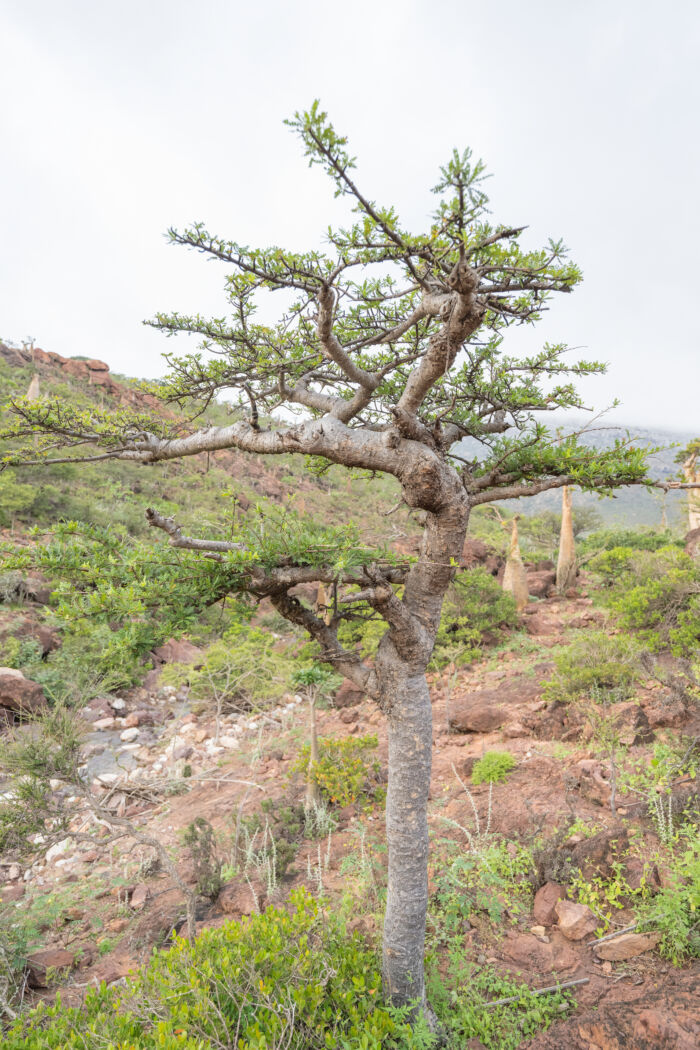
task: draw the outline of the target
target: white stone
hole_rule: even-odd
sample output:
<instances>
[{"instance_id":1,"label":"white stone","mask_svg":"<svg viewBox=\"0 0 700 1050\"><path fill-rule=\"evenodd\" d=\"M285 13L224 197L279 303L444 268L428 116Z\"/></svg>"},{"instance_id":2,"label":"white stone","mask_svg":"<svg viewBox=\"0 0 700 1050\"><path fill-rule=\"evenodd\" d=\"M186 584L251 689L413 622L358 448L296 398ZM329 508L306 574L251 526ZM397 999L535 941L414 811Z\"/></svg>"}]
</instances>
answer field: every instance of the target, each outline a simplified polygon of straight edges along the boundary
<instances>
[{"instance_id":1,"label":"white stone","mask_svg":"<svg viewBox=\"0 0 700 1050\"><path fill-rule=\"evenodd\" d=\"M115 725L115 720L112 716L96 720L92 725L93 729L100 731L105 730L111 728Z\"/></svg>"},{"instance_id":2,"label":"white stone","mask_svg":"<svg viewBox=\"0 0 700 1050\"><path fill-rule=\"evenodd\" d=\"M121 698L115 698L110 701L110 705L114 711L121 711L125 709L126 705L125 701Z\"/></svg>"},{"instance_id":3,"label":"white stone","mask_svg":"<svg viewBox=\"0 0 700 1050\"><path fill-rule=\"evenodd\" d=\"M140 731L138 727L131 727L124 730L120 735L121 740L127 743L131 743L140 735Z\"/></svg>"},{"instance_id":4,"label":"white stone","mask_svg":"<svg viewBox=\"0 0 700 1050\"><path fill-rule=\"evenodd\" d=\"M49 782L52 793L60 790L64 783L60 780L55 778L51 778Z\"/></svg>"},{"instance_id":5,"label":"white stone","mask_svg":"<svg viewBox=\"0 0 700 1050\"><path fill-rule=\"evenodd\" d=\"M178 731L180 735L184 736L195 733L201 728L195 722L189 722L181 726Z\"/></svg>"},{"instance_id":6,"label":"white stone","mask_svg":"<svg viewBox=\"0 0 700 1050\"><path fill-rule=\"evenodd\" d=\"M13 881L19 879L22 875L22 870L19 864L15 863L10 865L8 872L8 878Z\"/></svg>"},{"instance_id":7,"label":"white stone","mask_svg":"<svg viewBox=\"0 0 700 1050\"><path fill-rule=\"evenodd\" d=\"M75 841L69 837L50 847L47 851L45 859L49 863L62 856L75 846Z\"/></svg>"},{"instance_id":8,"label":"white stone","mask_svg":"<svg viewBox=\"0 0 700 1050\"><path fill-rule=\"evenodd\" d=\"M102 784L108 786L114 785L119 779L119 774L112 772L104 772L97 775L97 780Z\"/></svg>"},{"instance_id":9,"label":"white stone","mask_svg":"<svg viewBox=\"0 0 700 1050\"><path fill-rule=\"evenodd\" d=\"M226 736L221 736L219 739L219 744L222 748L229 749L236 749L240 747L240 741L236 737Z\"/></svg>"}]
</instances>

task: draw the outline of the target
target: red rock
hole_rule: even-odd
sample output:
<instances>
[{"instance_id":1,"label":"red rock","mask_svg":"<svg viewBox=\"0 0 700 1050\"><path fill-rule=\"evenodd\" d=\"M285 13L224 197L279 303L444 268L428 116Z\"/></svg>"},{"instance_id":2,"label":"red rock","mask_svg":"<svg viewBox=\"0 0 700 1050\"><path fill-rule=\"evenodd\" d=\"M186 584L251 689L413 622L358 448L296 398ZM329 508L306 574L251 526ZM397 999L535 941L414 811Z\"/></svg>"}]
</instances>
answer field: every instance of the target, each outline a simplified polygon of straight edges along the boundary
<instances>
[{"instance_id":1,"label":"red rock","mask_svg":"<svg viewBox=\"0 0 700 1050\"><path fill-rule=\"evenodd\" d=\"M335 708L344 708L356 706L361 703L365 695L354 683L347 679L344 679L335 695L333 703Z\"/></svg>"},{"instance_id":2,"label":"red rock","mask_svg":"<svg viewBox=\"0 0 700 1050\"><path fill-rule=\"evenodd\" d=\"M555 571L551 570L543 571L528 571L527 576L528 591L531 596L541 598L547 597L554 588L556 577Z\"/></svg>"},{"instance_id":3,"label":"red rock","mask_svg":"<svg viewBox=\"0 0 700 1050\"><path fill-rule=\"evenodd\" d=\"M247 915L256 911L256 902L249 886L244 883L230 883L222 888L217 901L219 908L226 914L239 918L243 915ZM256 887L254 888L258 898L257 907L262 908L265 896L262 890Z\"/></svg>"},{"instance_id":4,"label":"red rock","mask_svg":"<svg viewBox=\"0 0 700 1050\"><path fill-rule=\"evenodd\" d=\"M89 359L85 361L86 366L92 371L99 372L109 372L109 366L105 363L97 359Z\"/></svg>"},{"instance_id":5,"label":"red rock","mask_svg":"<svg viewBox=\"0 0 700 1050\"><path fill-rule=\"evenodd\" d=\"M533 908L533 914L536 922L545 926L554 925L557 921L556 903L566 897L566 888L554 882L547 882L535 893Z\"/></svg>"},{"instance_id":6,"label":"red rock","mask_svg":"<svg viewBox=\"0 0 700 1050\"><path fill-rule=\"evenodd\" d=\"M142 910L150 896L150 892L148 886L145 884L140 884L135 887L130 897L129 904L133 910Z\"/></svg>"},{"instance_id":7,"label":"red rock","mask_svg":"<svg viewBox=\"0 0 700 1050\"><path fill-rule=\"evenodd\" d=\"M525 622L526 631L529 635L541 637L554 635L558 633L558 627L552 624L545 619L541 613L536 613L533 615L529 615Z\"/></svg>"},{"instance_id":8,"label":"red rock","mask_svg":"<svg viewBox=\"0 0 700 1050\"><path fill-rule=\"evenodd\" d=\"M579 960L575 952L565 943L556 944L542 941L530 933L520 933L512 932L507 938L503 945L503 953L505 957L519 968L528 969L545 973L568 971L575 970L579 964Z\"/></svg>"},{"instance_id":9,"label":"red rock","mask_svg":"<svg viewBox=\"0 0 700 1050\"><path fill-rule=\"evenodd\" d=\"M558 926L563 935L570 940L580 940L594 932L598 924L598 920L588 907L565 899L559 899L555 905L555 909L558 921Z\"/></svg>"},{"instance_id":10,"label":"red rock","mask_svg":"<svg viewBox=\"0 0 700 1050\"><path fill-rule=\"evenodd\" d=\"M17 883L12 885L7 885L1 888L0 889L0 905L20 900L25 894L25 885L22 883Z\"/></svg>"},{"instance_id":11,"label":"red rock","mask_svg":"<svg viewBox=\"0 0 700 1050\"><path fill-rule=\"evenodd\" d=\"M340 719L344 724L349 724L355 721L359 718L359 714L356 708L343 708L340 713Z\"/></svg>"},{"instance_id":12,"label":"red rock","mask_svg":"<svg viewBox=\"0 0 700 1050\"><path fill-rule=\"evenodd\" d=\"M21 671L10 668L0 667L0 706L8 709L17 713L35 714L46 706L46 700L43 688L37 683L25 678Z\"/></svg>"},{"instance_id":13,"label":"red rock","mask_svg":"<svg viewBox=\"0 0 700 1050\"><path fill-rule=\"evenodd\" d=\"M75 958L74 954L63 949L54 948L35 952L27 957L28 985L33 988L44 988L48 986L48 978L50 970L59 972L72 969L75 963Z\"/></svg>"},{"instance_id":14,"label":"red rock","mask_svg":"<svg viewBox=\"0 0 700 1050\"><path fill-rule=\"evenodd\" d=\"M612 961L621 961L636 957L656 947L661 938L661 934L655 931L647 934L633 933L622 934L610 941L604 942L594 949L596 955L602 959Z\"/></svg>"},{"instance_id":15,"label":"red rock","mask_svg":"<svg viewBox=\"0 0 700 1050\"><path fill-rule=\"evenodd\" d=\"M130 728L139 727L140 721L138 714L132 712L124 718L123 723L123 728Z\"/></svg>"},{"instance_id":16,"label":"red rock","mask_svg":"<svg viewBox=\"0 0 700 1050\"><path fill-rule=\"evenodd\" d=\"M77 379L88 379L90 374L86 363L82 361L70 359L66 359L62 364L62 370Z\"/></svg>"},{"instance_id":17,"label":"red rock","mask_svg":"<svg viewBox=\"0 0 700 1050\"><path fill-rule=\"evenodd\" d=\"M161 646L153 650L152 655L158 664L171 663L183 663L201 666L204 656L204 651L186 640L179 640L172 638Z\"/></svg>"}]
</instances>

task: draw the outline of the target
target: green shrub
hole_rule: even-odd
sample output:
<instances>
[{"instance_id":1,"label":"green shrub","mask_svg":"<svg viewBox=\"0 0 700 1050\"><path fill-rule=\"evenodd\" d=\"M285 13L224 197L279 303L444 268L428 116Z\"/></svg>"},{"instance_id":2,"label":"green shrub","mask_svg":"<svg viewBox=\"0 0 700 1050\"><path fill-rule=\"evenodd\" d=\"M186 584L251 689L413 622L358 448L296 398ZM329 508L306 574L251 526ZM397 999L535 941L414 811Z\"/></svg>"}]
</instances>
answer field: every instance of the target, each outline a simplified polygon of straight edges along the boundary
<instances>
[{"instance_id":1,"label":"green shrub","mask_svg":"<svg viewBox=\"0 0 700 1050\"><path fill-rule=\"evenodd\" d=\"M669 874L669 883L662 888L653 899L643 902L638 911L638 918L663 934L658 950L676 966L688 958L700 958L700 837L696 826L688 832L678 837L675 844L675 855Z\"/></svg>"},{"instance_id":2,"label":"green shrub","mask_svg":"<svg viewBox=\"0 0 700 1050\"><path fill-rule=\"evenodd\" d=\"M503 591L495 578L482 568L478 568L459 573L445 598L440 625L436 639L432 660L432 668L441 668L450 663L465 664L477 658L488 635L500 635L518 625L518 618L515 603L511 595Z\"/></svg>"},{"instance_id":3,"label":"green shrub","mask_svg":"<svg viewBox=\"0 0 700 1050\"><path fill-rule=\"evenodd\" d=\"M653 529L644 530L622 529L605 529L591 533L582 540L579 546L579 554L587 554L596 551L609 551L622 548L632 550L643 550L654 551L673 544L682 545L681 541L674 541L672 534L669 530L658 531Z\"/></svg>"},{"instance_id":4,"label":"green shrub","mask_svg":"<svg viewBox=\"0 0 700 1050\"><path fill-rule=\"evenodd\" d=\"M515 979L504 976L489 966L479 966L467 960L459 950L453 950L449 957L446 980L442 975L436 961L429 960L428 993L429 999L446 1034L446 1045L452 1050L459 1050L471 1046L482 1046L491 1050L517 1050L538 1032L546 1029L573 1004L568 991L538 996L526 985ZM501 999L512 999L516 1001L494 1007L491 1003Z\"/></svg>"},{"instance_id":5,"label":"green shrub","mask_svg":"<svg viewBox=\"0 0 700 1050\"><path fill-rule=\"evenodd\" d=\"M380 765L376 759L370 760L368 754L378 746L377 735L367 735L361 737L319 738L319 760L313 767L311 774L325 799L332 804L343 807L351 804L362 798L368 799L377 797L377 779ZM308 744L302 748L299 757L292 768L294 772L308 773L310 749Z\"/></svg>"},{"instance_id":6,"label":"green shrub","mask_svg":"<svg viewBox=\"0 0 700 1050\"><path fill-rule=\"evenodd\" d=\"M700 647L700 568L688 555L674 547L666 547L654 552L638 552L626 561L624 569L610 587L607 602L622 626L634 631L654 651L669 651L677 657L692 659Z\"/></svg>"},{"instance_id":7,"label":"green shrub","mask_svg":"<svg viewBox=\"0 0 700 1050\"><path fill-rule=\"evenodd\" d=\"M303 890L293 892L289 911L270 907L264 913L203 932L192 945L180 939L171 949L154 955L146 968L124 987L89 990L84 1007L43 1006L17 1021L6 1034L2 1050L81 1050L88 1046L109 1046L126 1050L199 1050L209 1046L234 1047L238 1050L335 1050L373 1050L417 1046L408 1025L382 1004L380 977L374 952L368 950L357 934L347 935L337 917L322 918L317 903Z\"/></svg>"},{"instance_id":8,"label":"green shrub","mask_svg":"<svg viewBox=\"0 0 700 1050\"><path fill-rule=\"evenodd\" d=\"M505 780L516 765L514 757L509 752L502 752L492 751L485 754L474 765L471 776L472 783L476 785L483 783L497 783Z\"/></svg>"},{"instance_id":9,"label":"green shrub","mask_svg":"<svg viewBox=\"0 0 700 1050\"><path fill-rule=\"evenodd\" d=\"M624 699L632 694L634 686L640 675L641 648L635 640L621 635L611 635L599 631L584 634L554 656L556 672L545 688L545 695L549 700L569 701L598 692L613 695L618 699Z\"/></svg>"},{"instance_id":10,"label":"green shrub","mask_svg":"<svg viewBox=\"0 0 700 1050\"><path fill-rule=\"evenodd\" d=\"M161 673L162 684L178 686L188 683L190 687L190 697L204 705L214 704L224 710L247 710L273 706L288 692L288 685L295 663L293 650L283 647L271 632L239 623L231 626L221 639L210 645L200 668L190 664L172 664L165 667Z\"/></svg>"}]
</instances>

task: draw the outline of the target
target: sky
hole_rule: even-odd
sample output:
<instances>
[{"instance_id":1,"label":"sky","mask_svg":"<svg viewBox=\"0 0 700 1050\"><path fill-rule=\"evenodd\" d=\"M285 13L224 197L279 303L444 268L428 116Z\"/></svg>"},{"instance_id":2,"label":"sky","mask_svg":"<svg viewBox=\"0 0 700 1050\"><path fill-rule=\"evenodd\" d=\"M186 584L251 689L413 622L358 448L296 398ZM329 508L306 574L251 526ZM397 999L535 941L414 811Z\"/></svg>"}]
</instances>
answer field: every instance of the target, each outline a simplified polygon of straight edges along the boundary
<instances>
[{"instance_id":1,"label":"sky","mask_svg":"<svg viewBox=\"0 0 700 1050\"><path fill-rule=\"evenodd\" d=\"M562 236L585 279L572 296L557 297L541 325L508 333L508 349L528 353L546 341L569 343L578 355L609 362L608 374L580 385L587 404L601 408L620 398L610 421L700 432L700 336L694 308L700 240L700 60L700 4L695 0L568 0L502 0L498 5L468 0L356 0L352 3L218 0L61 0L0 0L0 150L0 338L18 343L30 338L47 351L102 358L117 372L153 378L163 372L162 352L176 347L141 322L159 310L224 315L224 266L166 242L165 230L201 219L213 233L252 245L278 244L300 250L320 246L326 226L346 217L321 169L308 169L298 142L282 121L318 97L358 159L357 180L368 197L394 206L410 229L423 230L435 202L430 190L453 147L469 145L493 173L488 186L494 222L528 226L523 243L534 246ZM195 346L180 336L182 353Z\"/></svg>"}]
</instances>

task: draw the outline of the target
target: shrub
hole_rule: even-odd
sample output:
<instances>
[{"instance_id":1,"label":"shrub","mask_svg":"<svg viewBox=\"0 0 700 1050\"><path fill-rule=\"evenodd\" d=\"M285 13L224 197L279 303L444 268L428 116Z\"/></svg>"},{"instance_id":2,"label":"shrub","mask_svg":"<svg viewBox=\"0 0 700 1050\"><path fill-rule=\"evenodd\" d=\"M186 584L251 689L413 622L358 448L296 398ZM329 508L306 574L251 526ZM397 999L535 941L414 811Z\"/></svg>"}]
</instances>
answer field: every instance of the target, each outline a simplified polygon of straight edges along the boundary
<instances>
[{"instance_id":1,"label":"shrub","mask_svg":"<svg viewBox=\"0 0 700 1050\"><path fill-rule=\"evenodd\" d=\"M675 845L675 856L668 875L669 883L660 890L653 899L642 904L638 912L639 918L663 934L658 950L676 966L686 959L700 957L700 925L698 921L700 913L700 838L697 827L678 839Z\"/></svg>"},{"instance_id":2,"label":"shrub","mask_svg":"<svg viewBox=\"0 0 700 1050\"><path fill-rule=\"evenodd\" d=\"M202 933L193 944L179 939L171 949L154 955L143 972L133 975L126 987L89 990L84 1007L65 1009L58 1000L54 1006L41 1006L16 1022L6 1034L2 1050L85 1050L86 1046L110 1046L141 1050L198 1050L206 1046L234 1046L239 1050L370 1050L417 1046L407 1023L381 1003L381 978L375 957L356 934L348 935L336 916L322 917L315 901L303 890L293 892L289 911L271 907L261 914Z\"/></svg>"},{"instance_id":3,"label":"shrub","mask_svg":"<svg viewBox=\"0 0 700 1050\"><path fill-rule=\"evenodd\" d=\"M549 700L569 701L598 692L624 699L632 694L634 685L640 675L641 648L633 639L619 635L610 635L600 631L587 633L581 636L554 657L556 672L545 688L545 695Z\"/></svg>"},{"instance_id":4,"label":"shrub","mask_svg":"<svg viewBox=\"0 0 700 1050\"><path fill-rule=\"evenodd\" d=\"M333 804L342 807L349 805L361 798L377 797L376 781L379 771L379 763L375 760L369 760L369 752L376 749L378 742L375 734L360 737L330 738L319 738L319 761L312 767L311 774L324 798ZM292 771L307 773L309 764L310 747L305 744Z\"/></svg>"},{"instance_id":5,"label":"shrub","mask_svg":"<svg viewBox=\"0 0 700 1050\"><path fill-rule=\"evenodd\" d=\"M517 763L511 753L494 751L487 753L475 763L471 776L472 783L476 785L483 783L497 783L505 780Z\"/></svg>"},{"instance_id":6,"label":"shrub","mask_svg":"<svg viewBox=\"0 0 700 1050\"><path fill-rule=\"evenodd\" d=\"M595 531L586 536L580 543L580 553L587 554L596 551L610 551L614 549L644 550L653 551L674 544L682 547L681 541L674 541L670 530L657 531L653 529L645 530L621 529L608 529Z\"/></svg>"},{"instance_id":7,"label":"shrub","mask_svg":"<svg viewBox=\"0 0 700 1050\"><path fill-rule=\"evenodd\" d=\"M178 686L189 682L191 698L204 704L215 703L218 710L248 710L266 706L272 706L286 694L293 664L291 653L281 650L275 636L268 632L239 622L230 627L221 639L209 647L201 667L196 668L190 664L172 664L165 667L161 675L163 683Z\"/></svg>"},{"instance_id":8,"label":"shrub","mask_svg":"<svg viewBox=\"0 0 700 1050\"><path fill-rule=\"evenodd\" d=\"M489 635L498 635L518 625L518 618L515 603L511 595L503 591L497 581L485 569L477 568L458 574L445 599L440 626L436 639L432 662L433 668L441 668L450 663L463 664L470 662L476 658Z\"/></svg>"}]
</instances>

